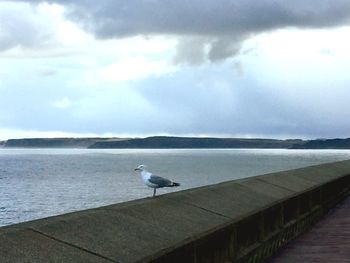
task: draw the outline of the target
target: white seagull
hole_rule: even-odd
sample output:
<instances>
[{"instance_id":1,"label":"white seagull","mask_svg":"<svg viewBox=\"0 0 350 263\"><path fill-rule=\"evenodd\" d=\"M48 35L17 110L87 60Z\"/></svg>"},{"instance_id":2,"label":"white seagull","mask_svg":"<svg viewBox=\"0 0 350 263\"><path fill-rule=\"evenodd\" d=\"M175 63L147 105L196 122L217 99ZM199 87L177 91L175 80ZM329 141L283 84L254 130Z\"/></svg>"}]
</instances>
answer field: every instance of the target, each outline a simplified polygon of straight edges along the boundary
<instances>
[{"instance_id":1,"label":"white seagull","mask_svg":"<svg viewBox=\"0 0 350 263\"><path fill-rule=\"evenodd\" d=\"M180 184L172 181L168 179L158 176L154 175L146 170L146 169L145 165L139 165L138 167L134 169L134 170L139 172L144 182L147 186L152 188L154 189L153 194L153 198L156 194L156 190L157 188L168 187L173 187L180 186Z\"/></svg>"}]
</instances>

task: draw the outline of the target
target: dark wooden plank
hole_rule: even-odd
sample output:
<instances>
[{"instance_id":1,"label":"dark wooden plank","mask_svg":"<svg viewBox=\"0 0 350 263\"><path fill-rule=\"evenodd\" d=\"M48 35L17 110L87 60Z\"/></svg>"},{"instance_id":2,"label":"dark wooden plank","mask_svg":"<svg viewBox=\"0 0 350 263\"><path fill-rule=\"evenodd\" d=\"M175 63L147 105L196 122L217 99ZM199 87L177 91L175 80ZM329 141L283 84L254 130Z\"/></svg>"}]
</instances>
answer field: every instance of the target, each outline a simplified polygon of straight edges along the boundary
<instances>
[{"instance_id":1,"label":"dark wooden plank","mask_svg":"<svg viewBox=\"0 0 350 263\"><path fill-rule=\"evenodd\" d=\"M350 197L348 197L319 222L309 231L288 244L277 254L269 261L270 263L303 262L322 262L333 263L350 262Z\"/></svg>"}]
</instances>

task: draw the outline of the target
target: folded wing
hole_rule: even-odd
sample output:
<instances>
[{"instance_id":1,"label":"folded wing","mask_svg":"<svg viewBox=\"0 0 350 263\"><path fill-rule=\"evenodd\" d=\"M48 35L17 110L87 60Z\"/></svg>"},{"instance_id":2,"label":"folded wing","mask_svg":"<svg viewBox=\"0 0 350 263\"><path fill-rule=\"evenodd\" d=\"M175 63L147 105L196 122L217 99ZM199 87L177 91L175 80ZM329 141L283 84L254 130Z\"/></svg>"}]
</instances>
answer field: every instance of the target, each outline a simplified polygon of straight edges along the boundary
<instances>
[{"instance_id":1,"label":"folded wing","mask_svg":"<svg viewBox=\"0 0 350 263\"><path fill-rule=\"evenodd\" d=\"M149 179L149 181L150 183L158 185L158 187L162 187L173 186L173 182L165 178L158 176L155 175L151 175Z\"/></svg>"}]
</instances>

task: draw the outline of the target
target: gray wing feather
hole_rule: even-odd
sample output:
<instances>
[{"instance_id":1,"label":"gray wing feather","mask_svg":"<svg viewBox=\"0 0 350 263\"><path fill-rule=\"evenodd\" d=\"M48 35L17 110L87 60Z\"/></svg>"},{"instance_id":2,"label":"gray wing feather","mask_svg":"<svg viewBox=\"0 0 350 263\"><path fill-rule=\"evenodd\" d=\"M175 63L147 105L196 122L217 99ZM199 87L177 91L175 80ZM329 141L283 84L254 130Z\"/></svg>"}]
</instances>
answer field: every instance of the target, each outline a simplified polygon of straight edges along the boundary
<instances>
[{"instance_id":1,"label":"gray wing feather","mask_svg":"<svg viewBox=\"0 0 350 263\"><path fill-rule=\"evenodd\" d=\"M172 181L169 180L165 178L159 176L153 175L151 175L149 181L150 182L159 186L160 187L164 187L172 185Z\"/></svg>"}]
</instances>

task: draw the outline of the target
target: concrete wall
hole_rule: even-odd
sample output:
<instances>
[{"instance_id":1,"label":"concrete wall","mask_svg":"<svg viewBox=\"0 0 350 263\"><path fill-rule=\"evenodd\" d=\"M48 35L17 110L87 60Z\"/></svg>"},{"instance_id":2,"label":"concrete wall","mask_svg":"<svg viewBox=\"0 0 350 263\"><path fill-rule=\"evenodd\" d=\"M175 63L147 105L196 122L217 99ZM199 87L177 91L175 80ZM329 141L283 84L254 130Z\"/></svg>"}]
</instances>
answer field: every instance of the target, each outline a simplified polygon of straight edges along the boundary
<instances>
[{"instance_id":1,"label":"concrete wall","mask_svg":"<svg viewBox=\"0 0 350 263\"><path fill-rule=\"evenodd\" d=\"M287 242L308 228L332 207L350 193L350 160L270 174L172 193L154 198L149 198L87 210L0 228L0 262L138 262L260 262L267 258Z\"/></svg>"}]
</instances>

